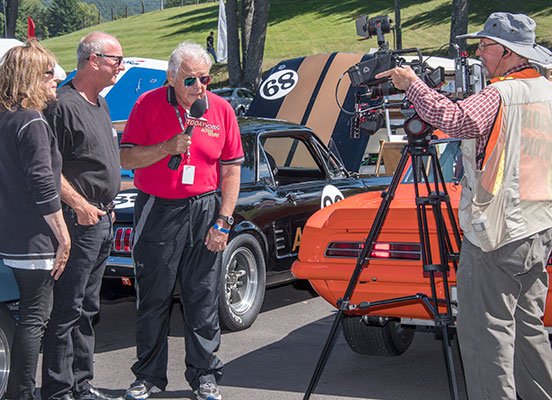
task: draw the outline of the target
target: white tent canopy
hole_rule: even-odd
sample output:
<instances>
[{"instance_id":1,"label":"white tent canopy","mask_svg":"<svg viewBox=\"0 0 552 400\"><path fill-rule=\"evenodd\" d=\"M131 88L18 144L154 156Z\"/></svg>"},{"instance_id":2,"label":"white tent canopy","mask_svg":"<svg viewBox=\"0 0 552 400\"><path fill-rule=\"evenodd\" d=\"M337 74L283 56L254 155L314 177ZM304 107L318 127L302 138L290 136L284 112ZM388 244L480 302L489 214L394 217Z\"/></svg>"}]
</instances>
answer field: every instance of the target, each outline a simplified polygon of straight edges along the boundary
<instances>
[{"instance_id":1,"label":"white tent canopy","mask_svg":"<svg viewBox=\"0 0 552 400\"><path fill-rule=\"evenodd\" d=\"M0 38L0 59L10 48L17 46L21 46L25 44L17 39L6 38ZM57 62L54 69L56 80L64 80L66 77L66 73Z\"/></svg>"}]
</instances>

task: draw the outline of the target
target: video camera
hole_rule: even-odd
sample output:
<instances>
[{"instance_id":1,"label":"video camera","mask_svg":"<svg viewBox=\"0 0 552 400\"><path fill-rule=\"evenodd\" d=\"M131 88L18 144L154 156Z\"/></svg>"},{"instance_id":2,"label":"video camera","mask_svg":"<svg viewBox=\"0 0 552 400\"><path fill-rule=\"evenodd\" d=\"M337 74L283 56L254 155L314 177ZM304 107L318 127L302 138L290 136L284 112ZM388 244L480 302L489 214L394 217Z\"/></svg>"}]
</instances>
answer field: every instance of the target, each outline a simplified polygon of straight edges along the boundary
<instances>
[{"instance_id":1,"label":"video camera","mask_svg":"<svg viewBox=\"0 0 552 400\"><path fill-rule=\"evenodd\" d=\"M364 88L365 92L357 94L355 101L355 109L351 121L351 137L360 138L360 131L370 136L383 127L385 121L383 110L391 108L399 108L404 117L404 129L409 139L420 135L425 136L432 131L432 127L420 119L410 103L406 98L399 104L390 104L381 100L381 98L403 92L394 87L390 78L375 79L377 74L396 67L405 66L411 67L417 76L423 80L429 87L438 90L447 83L445 69L441 66L432 69L423 58L419 49L415 48L391 50L383 35L392 31L392 20L386 15L369 18L366 14L357 18L356 23L357 34L365 38L370 38L377 34L379 48L370 59L355 64L346 71L350 79L352 86ZM480 65L474 64L469 64L466 54L460 54L455 44L458 55L455 60L455 76L452 85L447 85L448 89L453 86L452 91L441 91L453 100L466 98L482 89L484 80ZM411 53L415 56L406 56Z\"/></svg>"}]
</instances>

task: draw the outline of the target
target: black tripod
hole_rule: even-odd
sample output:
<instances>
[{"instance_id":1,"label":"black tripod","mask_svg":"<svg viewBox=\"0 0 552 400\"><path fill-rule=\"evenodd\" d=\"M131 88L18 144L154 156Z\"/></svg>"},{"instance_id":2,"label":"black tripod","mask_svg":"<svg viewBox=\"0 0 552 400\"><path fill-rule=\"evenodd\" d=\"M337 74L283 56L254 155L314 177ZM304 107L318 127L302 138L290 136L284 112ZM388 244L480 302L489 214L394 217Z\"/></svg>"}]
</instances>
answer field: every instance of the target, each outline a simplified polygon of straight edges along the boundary
<instances>
[{"instance_id":1,"label":"black tripod","mask_svg":"<svg viewBox=\"0 0 552 400\"><path fill-rule=\"evenodd\" d=\"M367 309L371 307L415 300L422 301L433 315L436 328L441 330L451 398L458 400L458 390L454 368L449 330L455 319L453 315L447 274L449 270L449 263L452 263L456 271L459 253L454 251L443 214L442 203L445 203L449 226L453 233L457 249L460 249L461 240L459 230L453 212L435 147L430 141L430 136L415 135L410 137L402 152L400 160L388 190L382 193L382 201L375 218L343 298L337 302L338 311L308 388L303 399L308 400L318 381L326 362L339 325L346 310ZM423 270L429 274L431 290L431 297L423 293L397 298L371 302L364 302L357 305L349 304L362 270L368 266L373 246L380 232L388 210L408 161L410 155L415 188L415 197L419 234L422 251ZM433 262L428 229L428 211L430 207L433 213L438 238L439 258L438 262ZM436 272L442 277L442 283L446 299L438 299L435 280ZM420 196L420 185L425 185L427 196Z\"/></svg>"}]
</instances>

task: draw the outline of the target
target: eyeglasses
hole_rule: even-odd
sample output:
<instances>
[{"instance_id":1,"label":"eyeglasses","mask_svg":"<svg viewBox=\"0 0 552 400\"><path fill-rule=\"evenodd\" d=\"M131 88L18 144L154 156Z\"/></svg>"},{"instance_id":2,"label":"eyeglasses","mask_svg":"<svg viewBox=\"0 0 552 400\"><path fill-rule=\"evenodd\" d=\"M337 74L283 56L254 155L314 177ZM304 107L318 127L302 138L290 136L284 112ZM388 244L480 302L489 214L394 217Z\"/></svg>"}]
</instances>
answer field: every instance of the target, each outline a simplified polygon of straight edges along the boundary
<instances>
[{"instance_id":1,"label":"eyeglasses","mask_svg":"<svg viewBox=\"0 0 552 400\"><path fill-rule=\"evenodd\" d=\"M479 51L483 52L487 47L495 45L499 45L501 43L490 43L484 44L486 43L479 42L478 47Z\"/></svg>"},{"instance_id":2,"label":"eyeglasses","mask_svg":"<svg viewBox=\"0 0 552 400\"><path fill-rule=\"evenodd\" d=\"M119 56L103 54L95 53L96 56L101 57L114 59L116 60L116 64L114 65L118 66L122 63L123 59L123 56ZM89 59L90 57L86 58Z\"/></svg>"},{"instance_id":3,"label":"eyeglasses","mask_svg":"<svg viewBox=\"0 0 552 400\"><path fill-rule=\"evenodd\" d=\"M210 82L211 78L208 74L204 76L198 78L194 77L185 78L183 81L185 86L188 87L195 85L197 79L199 79L200 83L204 85L206 85Z\"/></svg>"}]
</instances>

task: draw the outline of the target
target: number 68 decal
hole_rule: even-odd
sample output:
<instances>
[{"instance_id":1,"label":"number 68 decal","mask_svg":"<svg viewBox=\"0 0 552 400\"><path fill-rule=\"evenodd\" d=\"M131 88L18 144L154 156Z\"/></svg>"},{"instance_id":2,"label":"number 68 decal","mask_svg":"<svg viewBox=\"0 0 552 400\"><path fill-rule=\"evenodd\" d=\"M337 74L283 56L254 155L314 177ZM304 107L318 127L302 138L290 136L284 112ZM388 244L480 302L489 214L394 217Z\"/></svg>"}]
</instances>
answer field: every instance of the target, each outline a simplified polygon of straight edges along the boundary
<instances>
[{"instance_id":1,"label":"number 68 decal","mask_svg":"<svg viewBox=\"0 0 552 400\"><path fill-rule=\"evenodd\" d=\"M262 97L267 100L275 100L285 96L297 85L298 79L298 75L296 71L288 69L285 69L274 73L268 77L262 85L259 91Z\"/></svg>"}]
</instances>

